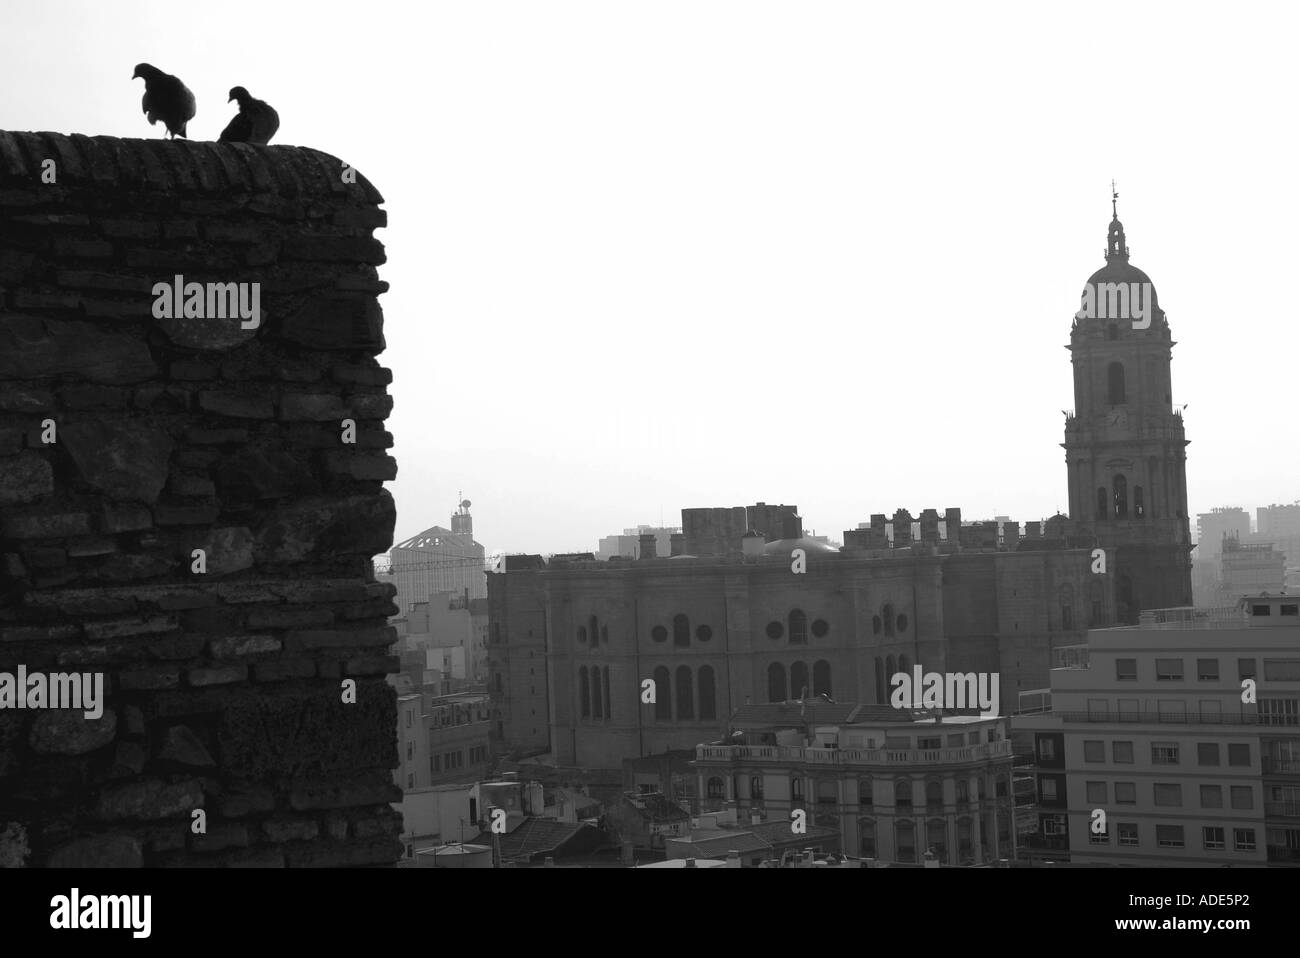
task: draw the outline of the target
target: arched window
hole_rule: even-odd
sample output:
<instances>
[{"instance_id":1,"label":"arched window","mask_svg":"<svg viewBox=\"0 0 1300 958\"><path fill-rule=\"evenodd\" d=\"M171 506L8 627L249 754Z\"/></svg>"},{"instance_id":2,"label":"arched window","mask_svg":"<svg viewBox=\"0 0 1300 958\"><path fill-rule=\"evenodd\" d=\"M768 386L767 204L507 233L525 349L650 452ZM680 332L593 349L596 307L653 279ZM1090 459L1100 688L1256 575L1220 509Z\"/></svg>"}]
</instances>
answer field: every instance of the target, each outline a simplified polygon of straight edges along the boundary
<instances>
[{"instance_id":1,"label":"arched window","mask_svg":"<svg viewBox=\"0 0 1300 958\"><path fill-rule=\"evenodd\" d=\"M669 671L666 667L660 666L654 669L653 676L656 697L655 702L655 718L661 720L672 720L672 700L671 677Z\"/></svg>"},{"instance_id":2,"label":"arched window","mask_svg":"<svg viewBox=\"0 0 1300 958\"><path fill-rule=\"evenodd\" d=\"M1108 364L1108 401L1110 405L1126 404L1125 391L1125 374L1123 364L1117 361Z\"/></svg>"},{"instance_id":3,"label":"arched window","mask_svg":"<svg viewBox=\"0 0 1300 958\"><path fill-rule=\"evenodd\" d=\"M808 684L808 670L806 664L802 662L795 662L790 667L790 690L792 698L801 699L806 695Z\"/></svg>"},{"instance_id":4,"label":"arched window","mask_svg":"<svg viewBox=\"0 0 1300 958\"><path fill-rule=\"evenodd\" d=\"M602 686L599 667L593 667L591 671L592 705L592 717L597 719L602 718Z\"/></svg>"},{"instance_id":5,"label":"arched window","mask_svg":"<svg viewBox=\"0 0 1300 958\"><path fill-rule=\"evenodd\" d=\"M906 655L900 655L898 659L898 671L910 675L909 661Z\"/></svg>"},{"instance_id":6,"label":"arched window","mask_svg":"<svg viewBox=\"0 0 1300 958\"><path fill-rule=\"evenodd\" d=\"M596 616L593 615L589 617L589 633L591 640L593 646L597 644L599 639L599 630Z\"/></svg>"},{"instance_id":7,"label":"arched window","mask_svg":"<svg viewBox=\"0 0 1300 958\"><path fill-rule=\"evenodd\" d=\"M912 786L910 780L902 779L895 782L895 806L902 808L910 808L912 805Z\"/></svg>"},{"instance_id":8,"label":"arched window","mask_svg":"<svg viewBox=\"0 0 1300 958\"><path fill-rule=\"evenodd\" d=\"M605 716L608 720L612 718L612 699L610 693L610 685L609 668L605 667L602 671L603 677L604 696L605 706Z\"/></svg>"},{"instance_id":9,"label":"arched window","mask_svg":"<svg viewBox=\"0 0 1300 958\"><path fill-rule=\"evenodd\" d=\"M858 825L860 857L873 860L876 856L876 823L874 819L860 819Z\"/></svg>"},{"instance_id":10,"label":"arched window","mask_svg":"<svg viewBox=\"0 0 1300 958\"><path fill-rule=\"evenodd\" d=\"M689 620L687 616L683 614L677 614L673 620L673 639L674 645L683 647L689 646L690 640L690 633Z\"/></svg>"},{"instance_id":11,"label":"arched window","mask_svg":"<svg viewBox=\"0 0 1300 958\"><path fill-rule=\"evenodd\" d=\"M928 809L941 808L943 804L943 793L942 782L935 780L928 780L926 783L926 804Z\"/></svg>"},{"instance_id":12,"label":"arched window","mask_svg":"<svg viewBox=\"0 0 1300 958\"><path fill-rule=\"evenodd\" d=\"M1089 628L1096 628L1102 626L1104 615L1104 594L1102 583L1098 581L1093 581L1090 586L1090 615Z\"/></svg>"},{"instance_id":13,"label":"arched window","mask_svg":"<svg viewBox=\"0 0 1300 958\"><path fill-rule=\"evenodd\" d=\"M761 803L764 797L763 780L763 776L751 776L750 781L750 797L753 802L757 803Z\"/></svg>"},{"instance_id":14,"label":"arched window","mask_svg":"<svg viewBox=\"0 0 1300 958\"><path fill-rule=\"evenodd\" d=\"M679 666L676 673L677 719L692 719L694 715L694 698L692 688L693 681L691 668L685 666Z\"/></svg>"},{"instance_id":15,"label":"arched window","mask_svg":"<svg viewBox=\"0 0 1300 958\"><path fill-rule=\"evenodd\" d=\"M1099 520L1104 520L1108 518L1108 503L1107 505L1108 496L1107 489L1103 486L1097 488L1097 514L1096 518Z\"/></svg>"},{"instance_id":16,"label":"arched window","mask_svg":"<svg viewBox=\"0 0 1300 958\"><path fill-rule=\"evenodd\" d=\"M933 850L938 860L942 863L947 861L947 822L942 819L934 818L927 821L927 842L928 850Z\"/></svg>"},{"instance_id":17,"label":"arched window","mask_svg":"<svg viewBox=\"0 0 1300 958\"><path fill-rule=\"evenodd\" d=\"M1114 518L1123 519L1128 517L1128 502L1126 478L1122 475L1115 475L1113 484Z\"/></svg>"},{"instance_id":18,"label":"arched window","mask_svg":"<svg viewBox=\"0 0 1300 958\"><path fill-rule=\"evenodd\" d=\"M874 657L875 675L876 704L882 705L887 703L887 698L885 691L887 678L885 672L885 668L884 663L880 657Z\"/></svg>"},{"instance_id":19,"label":"arched window","mask_svg":"<svg viewBox=\"0 0 1300 958\"><path fill-rule=\"evenodd\" d=\"M886 677L887 683L892 689L892 679L898 672L896 660L892 654L886 657Z\"/></svg>"},{"instance_id":20,"label":"arched window","mask_svg":"<svg viewBox=\"0 0 1300 958\"><path fill-rule=\"evenodd\" d=\"M791 611L788 618L789 640L790 644L807 644L807 621L805 613L801 610L796 609Z\"/></svg>"},{"instance_id":21,"label":"arched window","mask_svg":"<svg viewBox=\"0 0 1300 958\"><path fill-rule=\"evenodd\" d=\"M892 604L887 603L882 611L882 616L884 628L884 634L892 637L895 633L895 614Z\"/></svg>"},{"instance_id":22,"label":"arched window","mask_svg":"<svg viewBox=\"0 0 1300 958\"><path fill-rule=\"evenodd\" d=\"M803 782L801 778L796 776L792 779L791 786L791 808L795 809L804 807L804 793Z\"/></svg>"},{"instance_id":23,"label":"arched window","mask_svg":"<svg viewBox=\"0 0 1300 958\"><path fill-rule=\"evenodd\" d=\"M1142 486L1138 485L1134 487L1133 501L1134 511L1134 518L1142 518L1145 513L1145 507L1143 490Z\"/></svg>"},{"instance_id":24,"label":"arched window","mask_svg":"<svg viewBox=\"0 0 1300 958\"><path fill-rule=\"evenodd\" d=\"M586 718L590 717L590 698L588 670L586 666L582 666L579 670L579 689L580 709L581 717Z\"/></svg>"},{"instance_id":25,"label":"arched window","mask_svg":"<svg viewBox=\"0 0 1300 958\"><path fill-rule=\"evenodd\" d=\"M725 799L725 787L723 779L715 776L708 779L706 790L706 796L711 803L716 803L715 807L720 807L721 802Z\"/></svg>"},{"instance_id":26,"label":"arched window","mask_svg":"<svg viewBox=\"0 0 1300 958\"><path fill-rule=\"evenodd\" d=\"M786 674L784 666L780 663L774 662L768 666L768 696L769 702L782 702L786 700Z\"/></svg>"},{"instance_id":27,"label":"arched window","mask_svg":"<svg viewBox=\"0 0 1300 958\"><path fill-rule=\"evenodd\" d=\"M831 696L832 692L831 683L831 672L830 663L825 660L818 660L813 666L813 694Z\"/></svg>"},{"instance_id":28,"label":"arched window","mask_svg":"<svg viewBox=\"0 0 1300 958\"><path fill-rule=\"evenodd\" d=\"M860 806L869 807L873 806L873 791L871 778L862 778L858 780L858 801Z\"/></svg>"},{"instance_id":29,"label":"arched window","mask_svg":"<svg viewBox=\"0 0 1300 958\"><path fill-rule=\"evenodd\" d=\"M716 719L716 707L714 673L712 667L706 665L701 667L699 673L699 716L701 720L711 720Z\"/></svg>"},{"instance_id":30,"label":"arched window","mask_svg":"<svg viewBox=\"0 0 1300 958\"><path fill-rule=\"evenodd\" d=\"M967 780L963 778L959 778L956 783L956 799L959 804L965 804L969 802L969 785Z\"/></svg>"},{"instance_id":31,"label":"arched window","mask_svg":"<svg viewBox=\"0 0 1300 958\"><path fill-rule=\"evenodd\" d=\"M910 821L899 821L896 826L896 860L901 863L912 863L916 862L915 831L914 824Z\"/></svg>"}]
</instances>

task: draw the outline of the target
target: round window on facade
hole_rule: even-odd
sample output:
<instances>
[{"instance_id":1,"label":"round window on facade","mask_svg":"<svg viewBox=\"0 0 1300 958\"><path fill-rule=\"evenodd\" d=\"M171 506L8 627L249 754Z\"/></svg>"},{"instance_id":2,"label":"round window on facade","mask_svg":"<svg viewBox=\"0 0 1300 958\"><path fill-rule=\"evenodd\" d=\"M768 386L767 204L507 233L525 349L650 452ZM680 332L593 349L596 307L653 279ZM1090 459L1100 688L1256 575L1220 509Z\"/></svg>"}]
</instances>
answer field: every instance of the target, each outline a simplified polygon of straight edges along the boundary
<instances>
[{"instance_id":1,"label":"round window on facade","mask_svg":"<svg viewBox=\"0 0 1300 958\"><path fill-rule=\"evenodd\" d=\"M710 626L706 625L701 625L697 627L696 636L699 641L706 642L712 638L712 630Z\"/></svg>"},{"instance_id":2,"label":"round window on facade","mask_svg":"<svg viewBox=\"0 0 1300 958\"><path fill-rule=\"evenodd\" d=\"M908 624L908 619L906 615L900 614L897 618L897 629L899 633L906 631Z\"/></svg>"},{"instance_id":3,"label":"round window on facade","mask_svg":"<svg viewBox=\"0 0 1300 958\"><path fill-rule=\"evenodd\" d=\"M654 641L658 642L662 642L666 641L668 635L667 630L663 625L657 625L652 629L651 634Z\"/></svg>"},{"instance_id":4,"label":"round window on facade","mask_svg":"<svg viewBox=\"0 0 1300 958\"><path fill-rule=\"evenodd\" d=\"M773 620L766 626L766 635L772 640L780 639L784 633L784 626L780 621Z\"/></svg>"},{"instance_id":5,"label":"round window on facade","mask_svg":"<svg viewBox=\"0 0 1300 958\"><path fill-rule=\"evenodd\" d=\"M812 623L811 630L814 637L821 638L827 635L829 628L828 623L822 619L817 619Z\"/></svg>"}]
</instances>

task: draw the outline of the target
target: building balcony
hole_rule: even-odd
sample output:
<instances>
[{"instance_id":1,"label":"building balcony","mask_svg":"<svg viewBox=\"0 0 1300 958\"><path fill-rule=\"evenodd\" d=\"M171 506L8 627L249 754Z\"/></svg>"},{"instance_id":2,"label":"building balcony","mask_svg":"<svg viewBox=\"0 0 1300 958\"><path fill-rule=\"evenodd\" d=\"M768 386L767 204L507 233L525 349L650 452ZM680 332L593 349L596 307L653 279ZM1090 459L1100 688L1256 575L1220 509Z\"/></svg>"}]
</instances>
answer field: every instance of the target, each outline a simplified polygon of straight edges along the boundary
<instances>
[{"instance_id":1,"label":"building balcony","mask_svg":"<svg viewBox=\"0 0 1300 958\"><path fill-rule=\"evenodd\" d=\"M1258 714L1225 713L1188 711L1182 714L1161 713L1148 710L1115 710L1107 712L1059 712L1044 713L1044 717L1057 718L1066 723L1089 723L1112 724L1119 723L1185 725L1238 725L1263 726L1277 724L1266 720L1262 722Z\"/></svg>"},{"instance_id":2,"label":"building balcony","mask_svg":"<svg viewBox=\"0 0 1300 958\"><path fill-rule=\"evenodd\" d=\"M1300 802L1265 802L1264 808L1266 819L1289 819L1300 820Z\"/></svg>"},{"instance_id":3,"label":"building balcony","mask_svg":"<svg viewBox=\"0 0 1300 958\"><path fill-rule=\"evenodd\" d=\"M1278 759L1267 756L1262 756L1261 761L1263 775L1300 775L1300 760Z\"/></svg>"},{"instance_id":4,"label":"building balcony","mask_svg":"<svg viewBox=\"0 0 1300 958\"><path fill-rule=\"evenodd\" d=\"M799 764L854 767L930 765L936 766L955 765L1012 758L1012 744L1009 740L970 746L929 749L816 748L773 746L697 746L696 762L721 762L737 764Z\"/></svg>"},{"instance_id":5,"label":"building balcony","mask_svg":"<svg viewBox=\"0 0 1300 958\"><path fill-rule=\"evenodd\" d=\"M1291 848L1284 846L1266 845L1267 861L1275 863L1282 863L1300 866L1300 849Z\"/></svg>"}]
</instances>

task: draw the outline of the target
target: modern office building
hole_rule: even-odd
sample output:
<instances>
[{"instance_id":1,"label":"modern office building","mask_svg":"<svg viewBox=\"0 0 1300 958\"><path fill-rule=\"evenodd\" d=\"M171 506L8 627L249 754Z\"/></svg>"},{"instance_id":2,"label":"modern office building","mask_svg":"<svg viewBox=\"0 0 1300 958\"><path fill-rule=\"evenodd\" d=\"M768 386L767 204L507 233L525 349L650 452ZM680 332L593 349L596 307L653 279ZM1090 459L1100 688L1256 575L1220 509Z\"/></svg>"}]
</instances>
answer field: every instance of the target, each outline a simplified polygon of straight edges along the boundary
<instances>
[{"instance_id":1,"label":"modern office building","mask_svg":"<svg viewBox=\"0 0 1300 958\"><path fill-rule=\"evenodd\" d=\"M1012 733L1033 742L1043 836L1066 836L1071 863L1146 866L1257 866L1300 862L1300 596L1273 595L1244 598L1236 607L1213 610L1185 608L1144 612L1138 626L1093 630L1072 665L1051 670L1050 710L1013 717Z\"/></svg>"}]
</instances>

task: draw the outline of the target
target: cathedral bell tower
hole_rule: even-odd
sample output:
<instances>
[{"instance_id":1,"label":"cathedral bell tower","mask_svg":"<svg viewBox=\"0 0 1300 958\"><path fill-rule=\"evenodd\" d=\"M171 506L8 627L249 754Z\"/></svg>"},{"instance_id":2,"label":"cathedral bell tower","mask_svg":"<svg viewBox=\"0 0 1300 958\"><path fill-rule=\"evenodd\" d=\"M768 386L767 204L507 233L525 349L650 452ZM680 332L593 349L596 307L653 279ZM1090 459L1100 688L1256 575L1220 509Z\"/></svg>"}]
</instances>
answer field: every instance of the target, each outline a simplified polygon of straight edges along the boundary
<instances>
[{"instance_id":1,"label":"cathedral bell tower","mask_svg":"<svg viewBox=\"0 0 1300 958\"><path fill-rule=\"evenodd\" d=\"M1190 548L1186 486L1186 445L1182 412L1171 403L1171 359L1174 342L1150 277L1131 264L1124 229L1117 216L1117 195L1112 188L1113 217L1109 229L1105 265L1088 279L1072 327L1070 349L1074 374L1075 410L1066 414L1065 440L1070 512L1079 533L1094 536L1101 547L1113 552L1117 610L1121 622L1136 623L1140 610L1192 605Z\"/></svg>"}]
</instances>

